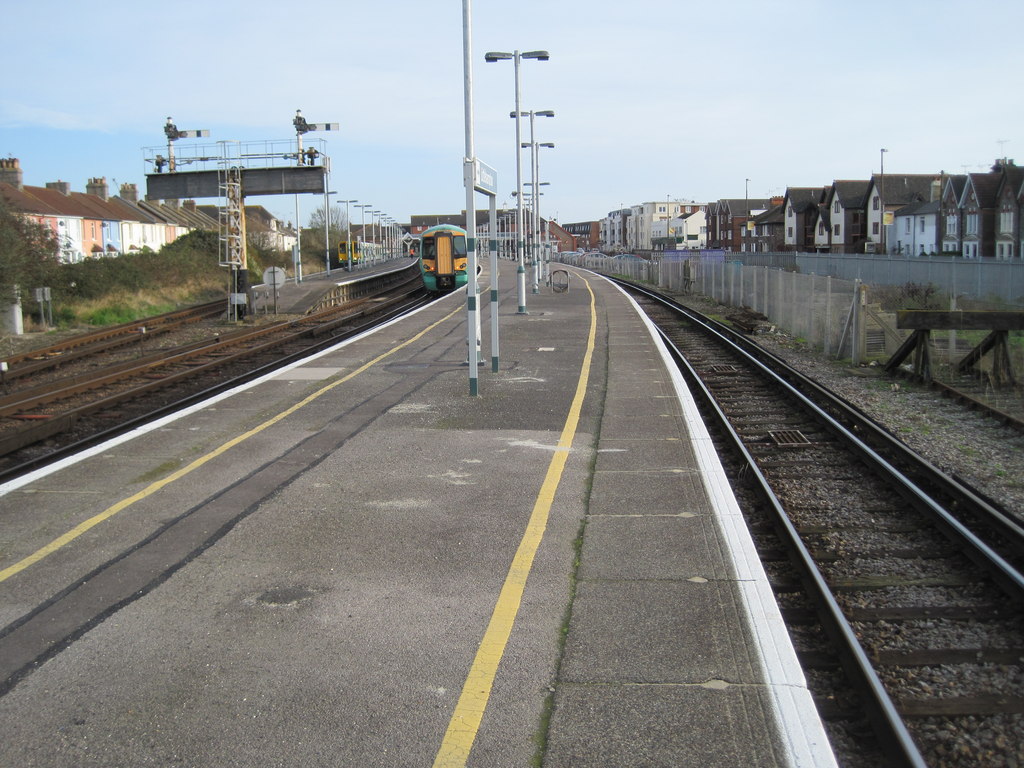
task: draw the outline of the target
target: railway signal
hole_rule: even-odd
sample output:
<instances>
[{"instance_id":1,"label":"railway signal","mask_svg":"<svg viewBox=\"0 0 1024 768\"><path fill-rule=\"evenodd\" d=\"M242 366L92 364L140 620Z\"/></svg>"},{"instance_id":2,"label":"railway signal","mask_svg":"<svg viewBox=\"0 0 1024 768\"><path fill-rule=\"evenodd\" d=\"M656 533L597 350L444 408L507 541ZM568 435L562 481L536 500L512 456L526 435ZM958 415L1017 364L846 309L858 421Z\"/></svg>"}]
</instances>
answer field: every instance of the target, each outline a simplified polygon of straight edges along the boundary
<instances>
[{"instance_id":1,"label":"railway signal","mask_svg":"<svg viewBox=\"0 0 1024 768\"><path fill-rule=\"evenodd\" d=\"M155 165L158 173L162 173L164 164L168 165L168 170L173 173L176 169L176 164L174 154L174 142L183 138L203 138L211 136L209 130L205 129L201 129L179 130L173 122L173 118L168 116L164 127L164 131L168 141L168 156L166 159L158 155L155 159Z\"/></svg>"}]
</instances>

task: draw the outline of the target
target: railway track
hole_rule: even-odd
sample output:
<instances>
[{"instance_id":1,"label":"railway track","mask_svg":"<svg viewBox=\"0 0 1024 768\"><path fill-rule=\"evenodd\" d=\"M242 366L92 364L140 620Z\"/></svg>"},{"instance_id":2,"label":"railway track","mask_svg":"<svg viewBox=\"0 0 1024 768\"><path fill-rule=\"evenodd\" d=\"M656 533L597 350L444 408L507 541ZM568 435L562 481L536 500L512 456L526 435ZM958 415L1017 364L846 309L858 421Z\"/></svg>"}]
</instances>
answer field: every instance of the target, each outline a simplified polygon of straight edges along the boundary
<instances>
[{"instance_id":1,"label":"railway track","mask_svg":"<svg viewBox=\"0 0 1024 768\"><path fill-rule=\"evenodd\" d=\"M1024 717L1024 530L1019 520L954 479L945 476L859 413L740 335L685 308L631 285L629 289L659 327L702 406L735 486L838 756L844 766L1019 766Z\"/></svg>"},{"instance_id":2,"label":"railway track","mask_svg":"<svg viewBox=\"0 0 1024 768\"><path fill-rule=\"evenodd\" d=\"M80 334L50 346L10 356L2 360L6 365L4 376L5 387L20 379L32 377L70 365L75 362L127 347L140 347L147 338L151 339L218 316L224 312L224 301L216 301Z\"/></svg>"},{"instance_id":3,"label":"railway track","mask_svg":"<svg viewBox=\"0 0 1024 768\"><path fill-rule=\"evenodd\" d=\"M318 311L302 318L240 328L211 324L192 332L188 341L148 351L139 344L140 328L161 327L168 333L183 322L194 323L209 317L212 306L194 308L194 312L181 312L175 322L162 323L163 316L124 326L118 332L93 334L7 361L9 370L20 374L7 380L0 402L0 480L8 479L190 403L244 382L421 305L427 300L418 280L412 279L379 293ZM223 302L217 302L217 314L223 313ZM125 344L135 343L126 356Z\"/></svg>"}]
</instances>

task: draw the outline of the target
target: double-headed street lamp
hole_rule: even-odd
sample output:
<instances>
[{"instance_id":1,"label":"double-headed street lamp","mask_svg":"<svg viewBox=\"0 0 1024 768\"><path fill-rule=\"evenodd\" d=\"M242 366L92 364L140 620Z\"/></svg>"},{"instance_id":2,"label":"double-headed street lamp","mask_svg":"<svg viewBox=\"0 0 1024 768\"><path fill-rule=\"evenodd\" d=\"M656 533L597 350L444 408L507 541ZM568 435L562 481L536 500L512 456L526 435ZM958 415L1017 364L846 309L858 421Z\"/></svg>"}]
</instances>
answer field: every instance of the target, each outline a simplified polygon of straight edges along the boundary
<instances>
[{"instance_id":1,"label":"double-headed street lamp","mask_svg":"<svg viewBox=\"0 0 1024 768\"><path fill-rule=\"evenodd\" d=\"M538 111L531 110L511 114L516 119L521 116L530 116L530 143L520 143L520 148L531 147L531 178L534 188L534 210L535 226L531 228L534 233L534 239L532 251L533 263L533 285L532 290L534 294L539 293L539 267L538 263L539 247L538 239L540 222L537 212L539 201L538 179L537 154L537 143L534 136L535 116L554 117L555 113L551 110L542 110ZM554 143L545 143L540 146L554 147Z\"/></svg>"},{"instance_id":2,"label":"double-headed street lamp","mask_svg":"<svg viewBox=\"0 0 1024 768\"><path fill-rule=\"evenodd\" d=\"M516 220L516 244L519 314L526 314L523 224L522 193L521 140L520 112L521 108L520 79L520 60L524 58L545 61L549 60L549 53L543 50L522 52L517 50L511 53L503 52L489 52L485 54L485 61L490 63L502 60L514 60L515 110L512 114L515 118L516 174L516 195L517 199Z\"/></svg>"},{"instance_id":3,"label":"double-headed street lamp","mask_svg":"<svg viewBox=\"0 0 1024 768\"><path fill-rule=\"evenodd\" d=\"M354 206L361 209L361 217L360 240L361 244L366 242L365 218L366 209L372 208L372 204L362 204Z\"/></svg>"},{"instance_id":4,"label":"double-headed street lamp","mask_svg":"<svg viewBox=\"0 0 1024 768\"><path fill-rule=\"evenodd\" d=\"M351 222L349 212L349 204L359 202L355 199L349 200L340 200L337 202L346 204L346 224L347 228L346 243L347 268L350 273L352 270L352 258L351 235Z\"/></svg>"}]
</instances>

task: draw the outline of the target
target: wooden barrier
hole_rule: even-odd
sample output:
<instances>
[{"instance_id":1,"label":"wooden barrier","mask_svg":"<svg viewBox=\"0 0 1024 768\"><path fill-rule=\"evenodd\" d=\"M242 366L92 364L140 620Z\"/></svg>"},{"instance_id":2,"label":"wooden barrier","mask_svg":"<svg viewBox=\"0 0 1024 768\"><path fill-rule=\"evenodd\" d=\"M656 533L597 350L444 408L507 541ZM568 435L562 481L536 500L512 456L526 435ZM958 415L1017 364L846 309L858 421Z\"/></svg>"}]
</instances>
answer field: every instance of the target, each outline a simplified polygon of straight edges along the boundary
<instances>
[{"instance_id":1,"label":"wooden barrier","mask_svg":"<svg viewBox=\"0 0 1024 768\"><path fill-rule=\"evenodd\" d=\"M991 332L956 365L959 372L966 372L978 365L984 355L991 352L993 356L990 378L995 387L1016 385L1008 348L1008 331L1024 330L1024 311L980 311L900 310L897 314L897 327L914 331L885 365L885 371L894 372L909 355L914 354L913 368L915 375L929 382L932 377L930 339L931 331L966 331L987 330Z\"/></svg>"}]
</instances>

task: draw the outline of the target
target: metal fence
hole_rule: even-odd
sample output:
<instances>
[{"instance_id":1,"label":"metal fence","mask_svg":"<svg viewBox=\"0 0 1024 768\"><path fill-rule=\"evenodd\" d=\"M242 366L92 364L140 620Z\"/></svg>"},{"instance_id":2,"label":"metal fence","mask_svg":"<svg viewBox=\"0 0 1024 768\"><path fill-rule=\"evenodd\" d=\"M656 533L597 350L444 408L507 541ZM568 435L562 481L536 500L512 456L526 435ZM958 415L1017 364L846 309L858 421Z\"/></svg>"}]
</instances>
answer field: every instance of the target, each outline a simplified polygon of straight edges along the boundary
<instances>
[{"instance_id":1,"label":"metal fence","mask_svg":"<svg viewBox=\"0 0 1024 768\"><path fill-rule=\"evenodd\" d=\"M643 259L566 255L562 259L602 273L623 275L635 281L648 283L672 292L704 294L729 307L746 307L767 317L769 321L790 334L802 338L824 354L855 353L851 334L854 329L851 313L858 282L817 275L807 275L768 266L750 266L724 257L650 261Z\"/></svg>"}]
</instances>

